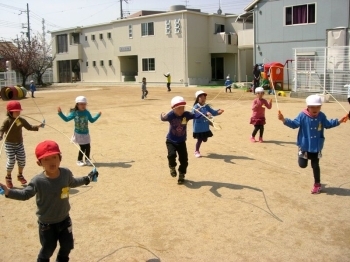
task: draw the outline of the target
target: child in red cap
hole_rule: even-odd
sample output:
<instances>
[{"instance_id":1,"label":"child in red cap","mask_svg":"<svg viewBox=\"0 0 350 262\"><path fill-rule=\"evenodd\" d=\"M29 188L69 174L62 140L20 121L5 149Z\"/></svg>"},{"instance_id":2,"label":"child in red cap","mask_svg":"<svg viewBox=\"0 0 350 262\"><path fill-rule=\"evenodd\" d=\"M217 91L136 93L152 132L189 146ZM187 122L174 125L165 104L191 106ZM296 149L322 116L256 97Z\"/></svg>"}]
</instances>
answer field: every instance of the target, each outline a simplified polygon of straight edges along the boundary
<instances>
[{"instance_id":1,"label":"child in red cap","mask_svg":"<svg viewBox=\"0 0 350 262\"><path fill-rule=\"evenodd\" d=\"M18 164L18 181L23 185L27 183L27 182L23 175L23 170L25 166L26 162L26 157L23 142L22 129L23 127L30 131L38 131L39 127L43 127L45 125L43 124L35 126L31 125L24 119L20 117L20 112L22 111L21 104L17 101L10 101L7 105L7 117L0 128L0 140L2 140L4 134L6 134L5 149L7 157L7 161L6 168L7 169L6 184L8 188L13 188L12 179L11 174L15 164L16 160Z\"/></svg>"},{"instance_id":2,"label":"child in red cap","mask_svg":"<svg viewBox=\"0 0 350 262\"><path fill-rule=\"evenodd\" d=\"M176 166L176 153L178 154L180 165L178 170L179 172L178 184L183 184L188 164L188 154L186 145L187 133L187 122L190 120L195 118L195 115L190 112L184 110L186 103L183 97L177 96L171 100L171 106L172 110L168 113L161 113L161 121L168 121L170 125L169 130L167 137L166 144L168 151L168 160L170 171L172 177L177 177Z\"/></svg>"},{"instance_id":3,"label":"child in red cap","mask_svg":"<svg viewBox=\"0 0 350 262\"><path fill-rule=\"evenodd\" d=\"M39 236L42 247L39 253L37 262L47 262L50 258L55 250L57 245L57 240L61 244L56 261L64 262L69 260L69 255L74 246L73 244L72 223L69 214L70 207L69 200L69 190L76 187L89 184L93 177L98 175L97 171L90 172L87 176L78 178L74 177L69 169L65 168L60 168L61 154L58 144L53 141L47 140L38 144L35 151L36 156L38 160L37 164L43 167L43 172L35 176L24 189L11 189L0 183L0 185L4 191L7 198L18 200L27 200L36 195L37 213L39 228Z\"/></svg>"}]
</instances>

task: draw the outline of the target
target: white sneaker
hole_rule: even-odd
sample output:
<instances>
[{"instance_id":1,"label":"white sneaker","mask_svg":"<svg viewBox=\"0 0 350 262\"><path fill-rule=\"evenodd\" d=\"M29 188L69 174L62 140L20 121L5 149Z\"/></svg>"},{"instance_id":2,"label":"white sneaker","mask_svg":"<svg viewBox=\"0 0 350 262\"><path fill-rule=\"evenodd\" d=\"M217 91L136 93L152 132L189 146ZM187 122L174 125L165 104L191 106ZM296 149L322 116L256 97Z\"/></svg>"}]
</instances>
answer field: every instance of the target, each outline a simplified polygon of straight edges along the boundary
<instances>
[{"instance_id":1,"label":"white sneaker","mask_svg":"<svg viewBox=\"0 0 350 262\"><path fill-rule=\"evenodd\" d=\"M91 161L87 159L86 160L85 165L88 166L93 166Z\"/></svg>"},{"instance_id":2,"label":"white sneaker","mask_svg":"<svg viewBox=\"0 0 350 262\"><path fill-rule=\"evenodd\" d=\"M77 161L77 163L76 161L77 165L81 167L85 165L85 163L81 161Z\"/></svg>"},{"instance_id":3,"label":"white sneaker","mask_svg":"<svg viewBox=\"0 0 350 262\"><path fill-rule=\"evenodd\" d=\"M196 158L200 158L201 156L200 152L199 151L195 151L194 155L195 155Z\"/></svg>"}]
</instances>

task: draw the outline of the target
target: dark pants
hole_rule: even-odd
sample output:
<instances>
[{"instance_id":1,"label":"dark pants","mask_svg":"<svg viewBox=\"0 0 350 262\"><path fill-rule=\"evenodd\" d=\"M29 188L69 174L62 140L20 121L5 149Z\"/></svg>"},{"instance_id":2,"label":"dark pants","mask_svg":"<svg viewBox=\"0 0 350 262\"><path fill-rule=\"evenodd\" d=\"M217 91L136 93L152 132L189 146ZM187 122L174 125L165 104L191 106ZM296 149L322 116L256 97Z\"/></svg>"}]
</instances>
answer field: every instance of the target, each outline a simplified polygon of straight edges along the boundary
<instances>
[{"instance_id":1,"label":"dark pants","mask_svg":"<svg viewBox=\"0 0 350 262\"><path fill-rule=\"evenodd\" d=\"M350 104L350 96L348 99L348 103Z\"/></svg>"},{"instance_id":2,"label":"dark pants","mask_svg":"<svg viewBox=\"0 0 350 262\"><path fill-rule=\"evenodd\" d=\"M226 86L226 92L229 90L231 93L231 86Z\"/></svg>"},{"instance_id":3,"label":"dark pants","mask_svg":"<svg viewBox=\"0 0 350 262\"><path fill-rule=\"evenodd\" d=\"M78 161L82 161L83 160L83 156L84 156L82 152L84 152L84 153L89 160L90 158L90 152L91 148L90 144L83 144L85 145L80 145L81 152L80 150L78 156Z\"/></svg>"},{"instance_id":4,"label":"dark pants","mask_svg":"<svg viewBox=\"0 0 350 262\"><path fill-rule=\"evenodd\" d=\"M264 125L254 125L254 129L252 135L252 137L255 137L258 131L260 131L260 137L263 137L264 129Z\"/></svg>"},{"instance_id":5,"label":"dark pants","mask_svg":"<svg viewBox=\"0 0 350 262\"><path fill-rule=\"evenodd\" d=\"M36 91L32 90L31 93L31 97L34 98L34 92Z\"/></svg>"},{"instance_id":6,"label":"dark pants","mask_svg":"<svg viewBox=\"0 0 350 262\"><path fill-rule=\"evenodd\" d=\"M169 91L171 91L170 84L171 86L171 83L167 83L168 92Z\"/></svg>"},{"instance_id":7,"label":"dark pants","mask_svg":"<svg viewBox=\"0 0 350 262\"><path fill-rule=\"evenodd\" d=\"M42 247L38 256L37 262L49 262L49 260L55 250L57 245L58 240L60 244L60 248L57 257L56 262L69 262L69 256L70 252L74 247L74 243L72 231L72 224L70 216L63 221L59 223L53 224L43 224L39 222L39 232L40 242Z\"/></svg>"},{"instance_id":8,"label":"dark pants","mask_svg":"<svg viewBox=\"0 0 350 262\"><path fill-rule=\"evenodd\" d=\"M300 156L298 158L298 163L301 168L306 168L308 165L308 160L311 160L311 166L313 170L314 180L315 183L320 183L320 173L319 158L319 154L317 153L311 153L307 152L307 159L304 158Z\"/></svg>"},{"instance_id":9,"label":"dark pants","mask_svg":"<svg viewBox=\"0 0 350 262\"><path fill-rule=\"evenodd\" d=\"M259 88L260 83L260 79L254 79L254 86L253 89L255 94L255 90L258 86Z\"/></svg>"},{"instance_id":10,"label":"dark pants","mask_svg":"<svg viewBox=\"0 0 350 262\"><path fill-rule=\"evenodd\" d=\"M146 98L148 94L148 90L144 89L146 90L142 90L142 99Z\"/></svg>"},{"instance_id":11,"label":"dark pants","mask_svg":"<svg viewBox=\"0 0 350 262\"><path fill-rule=\"evenodd\" d=\"M180 165L178 170L180 174L186 174L188 163L188 154L186 144L186 142L181 142L183 143L176 144L168 140L167 139L166 144L168 152L168 156L167 156L170 169L171 168L177 167L176 158L178 154Z\"/></svg>"}]
</instances>

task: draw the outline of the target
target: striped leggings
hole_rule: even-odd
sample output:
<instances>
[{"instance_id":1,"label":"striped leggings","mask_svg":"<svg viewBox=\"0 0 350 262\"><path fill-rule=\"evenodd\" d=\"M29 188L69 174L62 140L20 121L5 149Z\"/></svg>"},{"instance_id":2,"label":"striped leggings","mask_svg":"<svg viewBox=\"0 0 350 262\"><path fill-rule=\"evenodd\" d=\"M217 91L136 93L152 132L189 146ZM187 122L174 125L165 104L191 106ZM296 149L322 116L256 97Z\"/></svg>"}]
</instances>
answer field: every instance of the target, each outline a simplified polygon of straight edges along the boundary
<instances>
[{"instance_id":1,"label":"striped leggings","mask_svg":"<svg viewBox=\"0 0 350 262\"><path fill-rule=\"evenodd\" d=\"M8 172L11 172L14 168L15 163L17 159L17 162L19 167L25 167L26 161L26 157L23 143L17 144L5 142L5 150L7 155L7 159L6 168Z\"/></svg>"}]
</instances>

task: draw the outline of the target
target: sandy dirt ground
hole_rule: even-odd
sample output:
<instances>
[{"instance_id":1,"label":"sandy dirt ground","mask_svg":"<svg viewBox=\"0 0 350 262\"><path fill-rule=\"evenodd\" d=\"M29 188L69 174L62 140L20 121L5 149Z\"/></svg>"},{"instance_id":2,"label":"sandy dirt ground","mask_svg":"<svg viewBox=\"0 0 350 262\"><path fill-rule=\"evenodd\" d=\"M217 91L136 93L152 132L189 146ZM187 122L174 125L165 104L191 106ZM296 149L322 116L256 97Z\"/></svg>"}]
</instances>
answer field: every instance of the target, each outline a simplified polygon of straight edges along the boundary
<instances>
[{"instance_id":1,"label":"sandy dirt ground","mask_svg":"<svg viewBox=\"0 0 350 262\"><path fill-rule=\"evenodd\" d=\"M75 176L87 175L92 167L77 167L76 162L78 150L63 134L71 137L73 130L73 122L65 123L57 115L57 105L67 113L77 95L85 95L89 103L88 107L92 114L102 111L102 117L95 123L89 125L92 139L92 157L100 173L98 182L70 190L70 199L75 241L75 248L71 254L71 261L282 261L350 261L350 169L349 164L350 122L325 132L326 140L321 161L321 177L324 188L320 195L310 195L313 179L311 167L300 169L297 163L296 130L289 129L277 120L276 102L266 113L265 142L253 144L249 140L253 127L249 124L253 95L239 90L227 94L220 89L205 88L210 104L215 108L226 109L225 113L215 119L222 126L222 130L213 130L214 137L201 146L202 158L198 159L193 156L195 141L192 137L192 122L188 126L188 139L189 165L185 185L177 185L177 180L170 176L167 162L165 140L169 125L160 121L159 116L162 111L169 111L171 97L181 95L192 105L196 88L184 88L174 87L171 93L166 92L166 87L149 87L149 98L142 101L140 87L105 87L89 89L37 91L35 102L43 113L47 123L61 132L47 126L37 133L24 131L24 139L27 156L27 164L24 174L28 180L42 170L36 164L34 149L37 143L45 139L55 139L59 144L63 154L62 166L71 168ZM23 202L6 199L0 196L0 261L35 261L40 247L35 211L35 198ZM284 116L293 118L305 107L304 100L279 97L279 105ZM43 117L30 97L21 101L24 110L22 114L41 121ZM346 113L336 102L323 104L323 110L329 118L340 118ZM3 150L0 159L3 174L1 179L4 183L6 155ZM1 114L0 121L4 120L6 102L0 101ZM30 123L36 124L35 120L27 118ZM346 103L342 103L345 108L349 107Z\"/></svg>"}]
</instances>

